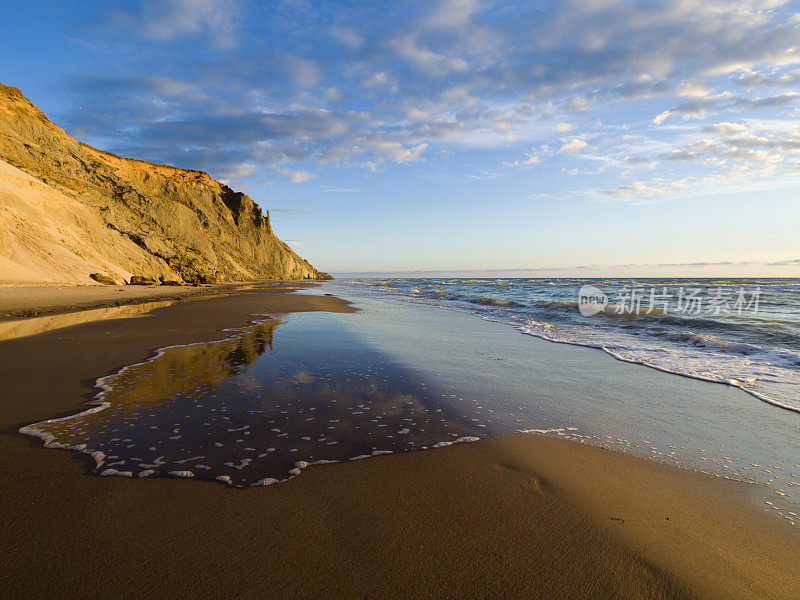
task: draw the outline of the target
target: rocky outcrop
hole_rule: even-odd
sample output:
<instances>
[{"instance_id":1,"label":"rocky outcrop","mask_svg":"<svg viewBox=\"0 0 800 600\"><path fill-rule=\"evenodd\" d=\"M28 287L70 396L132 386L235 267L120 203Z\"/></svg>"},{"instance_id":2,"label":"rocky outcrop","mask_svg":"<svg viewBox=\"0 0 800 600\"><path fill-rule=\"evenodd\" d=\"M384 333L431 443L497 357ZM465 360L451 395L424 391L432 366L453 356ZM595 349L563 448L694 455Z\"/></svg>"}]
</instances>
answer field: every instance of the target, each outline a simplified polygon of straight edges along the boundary
<instances>
[{"instance_id":1,"label":"rocky outcrop","mask_svg":"<svg viewBox=\"0 0 800 600\"><path fill-rule=\"evenodd\" d=\"M195 283L273 279L328 279L329 275L317 271L273 234L268 215L246 195L214 180L206 173L118 157L74 140L53 123L15 88L0 85L0 283L26 282L91 283L90 274L100 272L114 279L129 281L133 274L149 279Z\"/></svg>"},{"instance_id":2,"label":"rocky outcrop","mask_svg":"<svg viewBox=\"0 0 800 600\"><path fill-rule=\"evenodd\" d=\"M128 283L131 285L156 285L156 280L150 277L133 275Z\"/></svg>"},{"instance_id":3,"label":"rocky outcrop","mask_svg":"<svg viewBox=\"0 0 800 600\"><path fill-rule=\"evenodd\" d=\"M106 285L117 285L118 283L114 278L106 274L100 273L93 273L89 275L91 279L101 284Z\"/></svg>"}]
</instances>

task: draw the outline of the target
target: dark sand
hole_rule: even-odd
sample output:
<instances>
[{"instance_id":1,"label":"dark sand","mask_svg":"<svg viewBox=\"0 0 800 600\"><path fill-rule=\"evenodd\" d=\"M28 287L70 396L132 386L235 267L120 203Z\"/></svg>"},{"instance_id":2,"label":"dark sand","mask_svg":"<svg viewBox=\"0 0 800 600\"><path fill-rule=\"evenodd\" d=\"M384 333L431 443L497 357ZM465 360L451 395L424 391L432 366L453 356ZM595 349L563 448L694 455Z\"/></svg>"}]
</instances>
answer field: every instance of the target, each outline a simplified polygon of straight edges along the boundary
<instances>
[{"instance_id":1,"label":"dark sand","mask_svg":"<svg viewBox=\"0 0 800 600\"><path fill-rule=\"evenodd\" d=\"M148 357L156 347L222 338L221 329L243 325L252 313L281 313L304 310L351 310L337 298L282 294L282 285L162 308L147 317L96 322L0 343L0 509L4 550L0 563L0 598L522 598L797 598L800 541L794 530L747 503L748 486L558 439L527 435L494 438L445 448L309 468L288 483L239 491L212 483L174 479L131 480L90 475L91 459L70 452L42 449L40 441L17 434L19 426L75 411L92 396L96 378Z\"/></svg>"}]
</instances>

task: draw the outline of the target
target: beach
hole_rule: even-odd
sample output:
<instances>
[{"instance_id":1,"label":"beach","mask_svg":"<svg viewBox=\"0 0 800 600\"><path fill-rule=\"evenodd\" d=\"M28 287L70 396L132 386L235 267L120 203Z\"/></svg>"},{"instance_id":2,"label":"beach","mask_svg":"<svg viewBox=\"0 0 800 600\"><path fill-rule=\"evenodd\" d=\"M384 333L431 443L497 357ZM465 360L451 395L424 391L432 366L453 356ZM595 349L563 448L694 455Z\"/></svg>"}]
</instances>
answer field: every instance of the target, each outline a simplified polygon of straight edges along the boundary
<instances>
[{"instance_id":1,"label":"beach","mask_svg":"<svg viewBox=\"0 0 800 600\"><path fill-rule=\"evenodd\" d=\"M144 479L96 476L92 459L75 452L44 449L40 440L17 433L22 426L79 412L96 393L95 380L149 359L158 348L224 339L262 314L285 320L298 339L319 318L347 319L352 305L309 286L297 294L289 283L227 290L224 294L163 307L136 317L94 321L0 342L2 445L2 535L6 542L0 582L5 597L73 597L408 598L454 597L795 598L800 540L797 529L753 500L755 486L555 436L516 433L482 436L479 441L308 467L298 476L268 486L238 489L210 481L191 481L176 477ZM699 391L715 384L696 382Z\"/></svg>"},{"instance_id":2,"label":"beach","mask_svg":"<svg viewBox=\"0 0 800 600\"><path fill-rule=\"evenodd\" d=\"M441 0L396 3L121 0L108 3L15 3L3 12L0 97L0 600L283 599L800 600L800 201L800 6L787 0L533 1Z\"/></svg>"}]
</instances>

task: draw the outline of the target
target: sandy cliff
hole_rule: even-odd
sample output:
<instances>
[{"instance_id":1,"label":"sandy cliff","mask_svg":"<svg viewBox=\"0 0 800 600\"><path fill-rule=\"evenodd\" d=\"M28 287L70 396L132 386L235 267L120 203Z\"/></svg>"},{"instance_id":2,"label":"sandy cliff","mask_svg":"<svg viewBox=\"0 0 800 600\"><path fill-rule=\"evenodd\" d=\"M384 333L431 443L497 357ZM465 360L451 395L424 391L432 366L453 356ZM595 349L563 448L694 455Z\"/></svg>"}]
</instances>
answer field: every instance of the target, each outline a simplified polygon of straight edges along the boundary
<instances>
[{"instance_id":1,"label":"sandy cliff","mask_svg":"<svg viewBox=\"0 0 800 600\"><path fill-rule=\"evenodd\" d=\"M133 275L193 282L269 279L327 279L273 234L268 216L246 195L233 190L211 178L207 173L182 169L115 156L76 141L53 123L15 88L0 84L0 283L92 283L89 274L100 272L128 282Z\"/></svg>"}]
</instances>

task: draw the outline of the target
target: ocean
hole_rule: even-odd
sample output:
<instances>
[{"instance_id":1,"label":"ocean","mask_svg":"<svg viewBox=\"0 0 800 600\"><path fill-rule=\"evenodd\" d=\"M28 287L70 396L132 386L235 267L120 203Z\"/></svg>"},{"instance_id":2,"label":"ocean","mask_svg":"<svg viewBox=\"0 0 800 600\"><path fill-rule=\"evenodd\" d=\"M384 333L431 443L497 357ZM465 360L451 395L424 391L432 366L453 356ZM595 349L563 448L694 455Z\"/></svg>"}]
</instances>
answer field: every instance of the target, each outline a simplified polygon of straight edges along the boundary
<instances>
[{"instance_id":1,"label":"ocean","mask_svg":"<svg viewBox=\"0 0 800 600\"><path fill-rule=\"evenodd\" d=\"M507 324L523 334L555 342L598 348L616 359L684 376L738 387L759 399L784 409L800 412L800 283L796 280L774 279L594 279L482 278L386 278L337 280L336 286L349 294L396 298L406 302L468 312L484 319ZM581 289L598 297L580 296Z\"/></svg>"}]
</instances>

